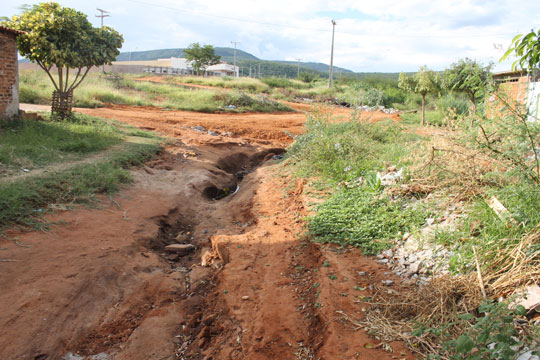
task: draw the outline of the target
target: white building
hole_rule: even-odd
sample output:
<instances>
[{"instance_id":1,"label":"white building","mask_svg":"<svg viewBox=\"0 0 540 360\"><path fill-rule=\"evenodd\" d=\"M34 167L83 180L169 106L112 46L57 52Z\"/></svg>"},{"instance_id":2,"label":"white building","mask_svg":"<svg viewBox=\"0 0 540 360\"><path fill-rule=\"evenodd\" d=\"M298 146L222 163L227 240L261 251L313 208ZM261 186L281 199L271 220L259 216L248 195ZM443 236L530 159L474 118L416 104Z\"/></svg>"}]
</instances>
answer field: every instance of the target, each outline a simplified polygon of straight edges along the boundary
<instances>
[{"instance_id":1,"label":"white building","mask_svg":"<svg viewBox=\"0 0 540 360\"><path fill-rule=\"evenodd\" d=\"M218 64L209 66L206 70L207 74L211 76L233 76L238 77L239 71L239 67L225 63L222 63Z\"/></svg>"}]
</instances>

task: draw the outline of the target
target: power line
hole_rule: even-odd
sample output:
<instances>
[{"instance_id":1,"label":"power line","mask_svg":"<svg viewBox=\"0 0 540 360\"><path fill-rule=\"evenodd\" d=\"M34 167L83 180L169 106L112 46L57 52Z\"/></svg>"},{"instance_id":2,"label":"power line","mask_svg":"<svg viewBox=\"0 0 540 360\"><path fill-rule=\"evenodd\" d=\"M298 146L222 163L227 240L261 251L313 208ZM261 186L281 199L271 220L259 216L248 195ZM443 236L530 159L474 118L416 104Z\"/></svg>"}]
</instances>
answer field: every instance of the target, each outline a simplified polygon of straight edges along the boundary
<instances>
[{"instance_id":1,"label":"power line","mask_svg":"<svg viewBox=\"0 0 540 360\"><path fill-rule=\"evenodd\" d=\"M111 13L110 12L97 8L96 8L100 13L100 15L94 15L98 18L101 18L101 27L105 26L104 25L104 19L105 17L109 17L112 15L106 15ZM104 67L104 63L102 66L102 72L105 73ZM130 56L131 58L131 54L130 52Z\"/></svg>"},{"instance_id":2,"label":"power line","mask_svg":"<svg viewBox=\"0 0 540 360\"><path fill-rule=\"evenodd\" d=\"M334 37L336 22L333 18L331 21L332 25L332 34L331 51L331 55L329 71L329 88L332 88L333 86L333 64L334 44Z\"/></svg>"},{"instance_id":3,"label":"power line","mask_svg":"<svg viewBox=\"0 0 540 360\"><path fill-rule=\"evenodd\" d=\"M190 9L173 7L145 2L137 0L126 0L130 2L175 11L190 13L209 17L218 18L227 20L261 25L279 28L285 28L318 32L330 33L332 31L321 28L316 28L300 27L292 25L258 21L254 20L207 13ZM400 38L450 38L488 38L500 36L513 36L513 33L503 34L486 34L476 35L472 34L460 35L439 35L397 34L393 33L385 34L371 34L342 31L336 31L340 34L346 34L361 37L366 37L379 38L383 37Z\"/></svg>"},{"instance_id":4,"label":"power line","mask_svg":"<svg viewBox=\"0 0 540 360\"><path fill-rule=\"evenodd\" d=\"M104 25L104 19L105 17L109 17L112 15L105 15L107 14L111 13L110 12L97 8L96 8L100 13L100 15L94 15L98 18L101 18L101 27L105 26Z\"/></svg>"},{"instance_id":5,"label":"power line","mask_svg":"<svg viewBox=\"0 0 540 360\"><path fill-rule=\"evenodd\" d=\"M236 69L236 56L237 44L241 43L236 41L231 41L231 44L234 44L234 65L235 77L238 77L238 73Z\"/></svg>"}]
</instances>

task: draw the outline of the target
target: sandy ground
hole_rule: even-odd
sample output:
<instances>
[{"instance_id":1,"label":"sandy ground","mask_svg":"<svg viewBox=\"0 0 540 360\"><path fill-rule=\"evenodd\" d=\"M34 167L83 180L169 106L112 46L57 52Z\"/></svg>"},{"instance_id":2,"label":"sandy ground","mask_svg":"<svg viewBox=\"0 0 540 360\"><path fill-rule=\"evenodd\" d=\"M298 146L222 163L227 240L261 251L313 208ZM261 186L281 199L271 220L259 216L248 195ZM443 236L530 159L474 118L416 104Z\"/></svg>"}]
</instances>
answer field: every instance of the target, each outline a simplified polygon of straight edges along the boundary
<instances>
[{"instance_id":1,"label":"sandy ground","mask_svg":"<svg viewBox=\"0 0 540 360\"><path fill-rule=\"evenodd\" d=\"M112 198L102 198L96 209L81 208L49 214L46 220L55 223L48 232L9 232L10 238L0 240L0 259L0 284L0 359L60 359L70 352L89 358L100 353L110 359L215 359L413 359L400 343L389 344L393 352L384 351L379 342L344 320L344 314L353 319L361 319L365 305L360 299L369 294L367 286L392 278L385 267L364 256L357 250L318 245L299 239L308 202L304 181L290 179L272 157L293 140L282 131L300 134L306 114L205 114L116 106L111 108L80 110L94 115L112 118L144 128L151 128L172 138L172 142L158 158L133 171L135 183ZM194 244L196 250L183 256L167 253L163 248L171 243ZM235 194L215 201L220 189L238 189ZM191 129L197 125L226 134L216 136Z\"/></svg>"}]
</instances>

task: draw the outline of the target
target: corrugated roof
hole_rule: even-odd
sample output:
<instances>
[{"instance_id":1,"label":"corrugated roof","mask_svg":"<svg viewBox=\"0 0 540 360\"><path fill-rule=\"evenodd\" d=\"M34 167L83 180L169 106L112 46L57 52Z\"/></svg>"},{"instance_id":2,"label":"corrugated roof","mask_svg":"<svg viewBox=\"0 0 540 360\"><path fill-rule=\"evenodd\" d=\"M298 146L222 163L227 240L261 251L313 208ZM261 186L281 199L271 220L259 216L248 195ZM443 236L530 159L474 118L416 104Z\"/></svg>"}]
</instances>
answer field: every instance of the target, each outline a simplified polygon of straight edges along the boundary
<instances>
[{"instance_id":1,"label":"corrugated roof","mask_svg":"<svg viewBox=\"0 0 540 360\"><path fill-rule=\"evenodd\" d=\"M19 35L25 34L25 32L23 31L13 29L5 27L0 25L0 32L16 35L16 36Z\"/></svg>"}]
</instances>

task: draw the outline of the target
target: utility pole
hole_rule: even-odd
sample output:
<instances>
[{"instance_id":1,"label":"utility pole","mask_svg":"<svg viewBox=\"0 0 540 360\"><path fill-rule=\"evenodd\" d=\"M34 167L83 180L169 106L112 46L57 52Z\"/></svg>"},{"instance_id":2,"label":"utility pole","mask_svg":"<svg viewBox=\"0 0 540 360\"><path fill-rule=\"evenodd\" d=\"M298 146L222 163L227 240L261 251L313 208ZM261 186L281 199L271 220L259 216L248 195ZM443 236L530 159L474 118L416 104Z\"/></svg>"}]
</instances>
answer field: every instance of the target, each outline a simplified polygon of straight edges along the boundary
<instances>
[{"instance_id":1,"label":"utility pole","mask_svg":"<svg viewBox=\"0 0 540 360\"><path fill-rule=\"evenodd\" d=\"M238 73L236 69L236 52L237 44L241 43L236 41L231 41L231 44L234 44L234 61L235 73L235 77L238 77Z\"/></svg>"},{"instance_id":2,"label":"utility pole","mask_svg":"<svg viewBox=\"0 0 540 360\"><path fill-rule=\"evenodd\" d=\"M333 26L332 35L331 54L330 64L329 73L329 88L332 88L333 84L333 63L334 43L334 37L336 21L333 18L331 21Z\"/></svg>"},{"instance_id":3,"label":"utility pole","mask_svg":"<svg viewBox=\"0 0 540 360\"><path fill-rule=\"evenodd\" d=\"M304 59L298 58L294 59L298 62L297 75L298 79L299 78L300 68L300 62Z\"/></svg>"},{"instance_id":4,"label":"utility pole","mask_svg":"<svg viewBox=\"0 0 540 360\"><path fill-rule=\"evenodd\" d=\"M98 18L101 18L101 27L105 26L104 25L104 18L106 17L110 17L110 15L106 15L110 13L110 12L97 8L96 8L100 13L100 15L94 15ZM104 67L104 63L102 66L102 72L105 73Z\"/></svg>"}]
</instances>

